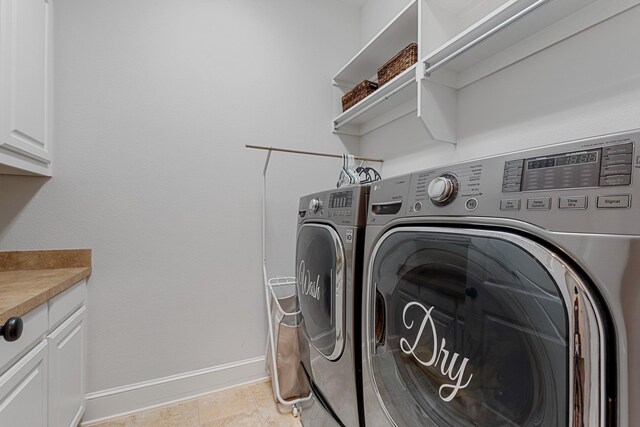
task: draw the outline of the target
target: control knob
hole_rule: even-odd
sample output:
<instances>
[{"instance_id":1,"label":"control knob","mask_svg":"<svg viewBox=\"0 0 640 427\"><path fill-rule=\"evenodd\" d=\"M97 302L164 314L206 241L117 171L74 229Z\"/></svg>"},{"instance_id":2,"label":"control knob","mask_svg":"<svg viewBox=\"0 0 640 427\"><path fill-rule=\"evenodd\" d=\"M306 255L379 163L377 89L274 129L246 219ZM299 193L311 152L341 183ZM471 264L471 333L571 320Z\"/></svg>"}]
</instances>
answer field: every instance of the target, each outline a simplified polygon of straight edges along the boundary
<instances>
[{"instance_id":1,"label":"control knob","mask_svg":"<svg viewBox=\"0 0 640 427\"><path fill-rule=\"evenodd\" d=\"M443 206L453 201L457 193L458 183L457 178L453 175L449 174L445 174L436 178L429 183L427 191L430 199L435 204L439 206Z\"/></svg>"},{"instance_id":2,"label":"control knob","mask_svg":"<svg viewBox=\"0 0 640 427\"><path fill-rule=\"evenodd\" d=\"M314 198L310 200L309 205L309 210L313 212L314 213L318 212L322 206L322 202L318 199L316 198Z\"/></svg>"}]
</instances>

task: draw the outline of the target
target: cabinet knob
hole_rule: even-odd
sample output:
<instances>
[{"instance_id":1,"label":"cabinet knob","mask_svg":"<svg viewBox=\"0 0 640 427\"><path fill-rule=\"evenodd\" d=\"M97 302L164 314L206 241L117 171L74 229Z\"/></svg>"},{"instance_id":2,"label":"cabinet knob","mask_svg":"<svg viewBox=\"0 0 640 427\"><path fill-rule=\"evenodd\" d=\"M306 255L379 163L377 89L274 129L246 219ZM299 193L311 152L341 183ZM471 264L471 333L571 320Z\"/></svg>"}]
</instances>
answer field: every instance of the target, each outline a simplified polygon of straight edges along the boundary
<instances>
[{"instance_id":1,"label":"cabinet knob","mask_svg":"<svg viewBox=\"0 0 640 427\"><path fill-rule=\"evenodd\" d=\"M15 341L21 337L23 330L23 320L19 317L11 317L6 321L4 325L0 326L0 335L3 335L5 340L10 342Z\"/></svg>"}]
</instances>

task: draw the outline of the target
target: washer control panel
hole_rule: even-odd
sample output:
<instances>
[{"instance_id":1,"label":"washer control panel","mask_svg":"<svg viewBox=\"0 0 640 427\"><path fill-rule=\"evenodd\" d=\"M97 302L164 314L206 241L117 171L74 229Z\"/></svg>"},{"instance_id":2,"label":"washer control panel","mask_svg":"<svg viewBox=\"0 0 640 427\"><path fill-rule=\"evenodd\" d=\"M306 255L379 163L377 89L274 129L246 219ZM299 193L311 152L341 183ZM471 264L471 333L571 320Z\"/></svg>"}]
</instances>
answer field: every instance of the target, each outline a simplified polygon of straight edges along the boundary
<instances>
[{"instance_id":1,"label":"washer control panel","mask_svg":"<svg viewBox=\"0 0 640 427\"><path fill-rule=\"evenodd\" d=\"M332 222L338 225L358 225L364 223L364 210L361 200L366 198L369 191L369 186L352 186L308 195L301 198L299 203L298 220L299 223L309 220L323 220Z\"/></svg>"}]
</instances>

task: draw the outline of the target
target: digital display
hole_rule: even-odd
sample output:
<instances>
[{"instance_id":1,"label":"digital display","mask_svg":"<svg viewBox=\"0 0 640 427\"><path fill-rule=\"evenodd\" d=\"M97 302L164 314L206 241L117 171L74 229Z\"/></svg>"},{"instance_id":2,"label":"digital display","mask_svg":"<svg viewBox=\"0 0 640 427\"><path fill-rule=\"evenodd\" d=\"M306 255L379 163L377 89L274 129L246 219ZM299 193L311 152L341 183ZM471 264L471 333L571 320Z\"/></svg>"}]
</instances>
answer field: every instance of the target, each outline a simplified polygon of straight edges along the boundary
<instances>
[{"instance_id":1,"label":"digital display","mask_svg":"<svg viewBox=\"0 0 640 427\"><path fill-rule=\"evenodd\" d=\"M557 164L558 166L579 164L596 162L598 158L597 152L586 153L577 155L573 155L561 157L558 158Z\"/></svg>"},{"instance_id":2,"label":"digital display","mask_svg":"<svg viewBox=\"0 0 640 427\"><path fill-rule=\"evenodd\" d=\"M528 159L524 161L524 172L518 184L522 184L518 187L508 181L503 182L503 191L507 192L522 191L534 191L573 188L598 187L600 176L600 165L601 149L590 151L574 152Z\"/></svg>"},{"instance_id":3,"label":"digital display","mask_svg":"<svg viewBox=\"0 0 640 427\"><path fill-rule=\"evenodd\" d=\"M555 157L550 159L546 159L529 161L528 164L528 169L534 169L552 167L556 165L556 161Z\"/></svg>"},{"instance_id":4,"label":"digital display","mask_svg":"<svg viewBox=\"0 0 640 427\"><path fill-rule=\"evenodd\" d=\"M592 151L592 152L564 155L551 158L536 159L528 160L527 163L527 169L536 169L560 166L569 166L581 164L594 163L598 161L598 151Z\"/></svg>"},{"instance_id":5,"label":"digital display","mask_svg":"<svg viewBox=\"0 0 640 427\"><path fill-rule=\"evenodd\" d=\"M349 208L352 206L353 192L351 191L345 191L341 192L333 193L330 195L329 206L331 208Z\"/></svg>"}]
</instances>

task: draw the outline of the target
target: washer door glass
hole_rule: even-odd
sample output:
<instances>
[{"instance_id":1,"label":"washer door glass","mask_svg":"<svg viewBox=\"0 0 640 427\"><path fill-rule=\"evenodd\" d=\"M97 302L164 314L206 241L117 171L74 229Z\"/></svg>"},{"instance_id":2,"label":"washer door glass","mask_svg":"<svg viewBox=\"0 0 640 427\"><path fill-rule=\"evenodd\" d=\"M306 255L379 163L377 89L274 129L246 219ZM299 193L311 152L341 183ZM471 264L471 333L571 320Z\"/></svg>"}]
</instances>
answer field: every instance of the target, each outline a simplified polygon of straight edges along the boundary
<instances>
[{"instance_id":1,"label":"washer door glass","mask_svg":"<svg viewBox=\"0 0 640 427\"><path fill-rule=\"evenodd\" d=\"M389 233L377 247L371 266L370 296L375 318L369 320L369 363L378 397L388 416L398 425L515 426L537 426L568 425L569 397L569 340L566 298L549 271L536 257L518 245L485 232L483 236L461 231L453 233L414 230Z\"/></svg>"},{"instance_id":2,"label":"washer door glass","mask_svg":"<svg viewBox=\"0 0 640 427\"><path fill-rule=\"evenodd\" d=\"M296 249L297 289L298 299L303 320L302 326L312 345L321 353L329 359L333 360L340 356L343 346L342 320L343 314L343 294L344 256L341 242L335 230L326 225L303 225L299 230Z\"/></svg>"}]
</instances>

